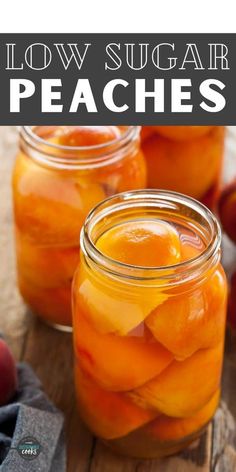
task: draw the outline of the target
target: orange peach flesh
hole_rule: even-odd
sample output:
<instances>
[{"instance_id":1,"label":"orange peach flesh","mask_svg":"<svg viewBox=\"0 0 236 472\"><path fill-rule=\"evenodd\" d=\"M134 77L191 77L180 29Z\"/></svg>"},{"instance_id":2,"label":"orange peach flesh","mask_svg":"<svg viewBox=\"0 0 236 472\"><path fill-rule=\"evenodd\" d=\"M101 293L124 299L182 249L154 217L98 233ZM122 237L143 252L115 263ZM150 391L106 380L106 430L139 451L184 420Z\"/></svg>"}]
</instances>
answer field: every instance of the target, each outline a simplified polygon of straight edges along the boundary
<instances>
[{"instance_id":1,"label":"orange peach flesh","mask_svg":"<svg viewBox=\"0 0 236 472\"><path fill-rule=\"evenodd\" d=\"M97 248L106 255L122 263L144 267L147 266L151 267L166 266L178 263L180 260L180 243L178 234L174 227L163 221L154 220L146 221L139 220L121 224L111 229L100 237L96 244Z\"/></svg>"},{"instance_id":2,"label":"orange peach flesh","mask_svg":"<svg viewBox=\"0 0 236 472\"><path fill-rule=\"evenodd\" d=\"M95 381L104 389L116 391L123 391L130 390L139 386L160 373L172 362L174 356L165 349L165 348L150 337L149 341L146 341L137 336L118 336L114 334L107 334L103 335L97 332L88 321L83 313L78 309L78 328L75 334L75 348L81 367L88 372ZM131 370L127 358L132 365Z\"/></svg>"},{"instance_id":3,"label":"orange peach flesh","mask_svg":"<svg viewBox=\"0 0 236 472\"><path fill-rule=\"evenodd\" d=\"M160 441L168 441L180 439L187 437L203 427L209 422L214 414L219 402L220 395L220 391L217 390L207 404L203 406L203 408L196 412L194 415L187 418L173 418L162 415L145 427L145 432L151 437L159 440Z\"/></svg>"},{"instance_id":4,"label":"orange peach flesh","mask_svg":"<svg viewBox=\"0 0 236 472\"><path fill-rule=\"evenodd\" d=\"M104 439L112 439L123 436L149 422L157 416L156 412L145 410L136 405L122 393L106 391L97 385L80 367L77 361L75 363L75 381L77 396L79 403L79 409L81 416L93 432L95 434Z\"/></svg>"},{"instance_id":5,"label":"orange peach flesh","mask_svg":"<svg viewBox=\"0 0 236 472\"><path fill-rule=\"evenodd\" d=\"M129 433L128 435L111 440L106 442L117 452L123 455L139 458L153 458L162 457L166 455L171 455L185 448L205 430L205 428L213 416L219 403L220 391L218 390L206 405L193 416L186 418L173 418L162 415L158 417L146 425Z\"/></svg>"},{"instance_id":6,"label":"orange peach flesh","mask_svg":"<svg viewBox=\"0 0 236 472\"><path fill-rule=\"evenodd\" d=\"M187 417L193 415L204 406L219 387L221 374L223 351L223 343L221 342L215 348L204 350L200 350L195 353L184 361L173 361L171 365L158 376L127 395L139 405L149 409L153 408L160 412L172 417Z\"/></svg>"},{"instance_id":7,"label":"orange peach flesh","mask_svg":"<svg viewBox=\"0 0 236 472\"><path fill-rule=\"evenodd\" d=\"M220 266L215 273L209 276L209 280L201 287L193 292L188 294L184 297L180 295L169 299L161 305L146 318L145 323L151 331L156 339L172 352L176 358L182 360L190 356L199 349L202 349L214 346L221 340L224 334L226 306L226 283L225 274Z\"/></svg>"}]
</instances>

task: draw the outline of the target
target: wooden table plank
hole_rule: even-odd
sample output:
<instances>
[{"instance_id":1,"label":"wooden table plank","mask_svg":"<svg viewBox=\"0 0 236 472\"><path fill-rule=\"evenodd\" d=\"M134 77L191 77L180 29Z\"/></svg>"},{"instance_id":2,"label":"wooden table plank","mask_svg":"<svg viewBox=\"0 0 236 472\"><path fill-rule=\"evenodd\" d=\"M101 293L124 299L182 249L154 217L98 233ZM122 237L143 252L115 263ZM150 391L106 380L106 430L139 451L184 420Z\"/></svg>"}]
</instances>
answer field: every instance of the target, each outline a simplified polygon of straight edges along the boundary
<instances>
[{"instance_id":1,"label":"wooden table plank","mask_svg":"<svg viewBox=\"0 0 236 472\"><path fill-rule=\"evenodd\" d=\"M73 358L71 338L70 334L60 333L55 331L30 315L22 301L16 288L14 247L13 242L10 176L16 148L16 132L14 128L6 127L0 127L0 277L1 296L0 301L0 328L6 335L16 358L26 360L32 365L42 382L46 392L56 405L64 412L66 420L66 436L68 448L68 472L188 472L236 472L234 440L232 431L224 427L224 420L228 425L233 421L226 414L221 421L222 409L217 415L217 421L208 427L206 434L183 453L177 456L163 460L153 461L137 461L119 457L114 455L99 442L95 441L80 420L76 411L73 381ZM225 398L233 413L236 418L236 340L228 340L225 362L223 389ZM236 249L226 241L228 258L231 269L236 266ZM212 449L212 436L216 446Z\"/></svg>"},{"instance_id":2,"label":"wooden table plank","mask_svg":"<svg viewBox=\"0 0 236 472\"><path fill-rule=\"evenodd\" d=\"M25 315L25 309L17 289L16 282L15 257L13 247L14 241L12 227L11 180L11 171L17 147L17 137L15 128L4 127L0 127L0 287L1 293L0 304L0 329L5 335L17 359L21 359L22 351L24 346L25 336L28 330L27 319Z\"/></svg>"},{"instance_id":3,"label":"wooden table plank","mask_svg":"<svg viewBox=\"0 0 236 472\"><path fill-rule=\"evenodd\" d=\"M236 436L235 421L233 417L229 413L225 403L224 402L221 409L218 409L213 422L213 432L214 436L212 441L211 462L211 471L218 472L235 472L236 468Z\"/></svg>"}]
</instances>

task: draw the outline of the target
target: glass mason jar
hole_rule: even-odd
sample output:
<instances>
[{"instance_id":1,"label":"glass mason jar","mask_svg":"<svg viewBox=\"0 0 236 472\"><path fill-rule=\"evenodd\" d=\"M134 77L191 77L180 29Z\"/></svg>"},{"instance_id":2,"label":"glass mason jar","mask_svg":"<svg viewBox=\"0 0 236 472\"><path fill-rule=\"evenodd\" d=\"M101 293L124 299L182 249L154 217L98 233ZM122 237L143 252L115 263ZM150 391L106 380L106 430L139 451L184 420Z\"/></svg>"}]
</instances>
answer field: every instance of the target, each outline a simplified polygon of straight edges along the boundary
<instances>
[{"instance_id":1,"label":"glass mason jar","mask_svg":"<svg viewBox=\"0 0 236 472\"><path fill-rule=\"evenodd\" d=\"M191 198L172 192L146 190L124 193L110 198L98 205L88 216L81 233L81 260L73 284L73 312L76 392L80 414L91 431L117 452L133 457L151 458L169 455L182 449L201 434L214 414L219 402L225 326L226 298L226 278L220 263L220 249L221 237L219 225L214 215L204 206ZM156 266L158 259L162 265Z\"/></svg>"},{"instance_id":2,"label":"glass mason jar","mask_svg":"<svg viewBox=\"0 0 236 472\"><path fill-rule=\"evenodd\" d=\"M183 193L199 200L210 208L214 210L219 193L220 188L224 149L225 128L221 126L151 126L142 128L142 148L146 159L148 174L148 188L159 188L171 190Z\"/></svg>"},{"instance_id":3,"label":"glass mason jar","mask_svg":"<svg viewBox=\"0 0 236 472\"><path fill-rule=\"evenodd\" d=\"M79 234L85 218L91 208L106 197L125 190L146 187L146 171L144 159L140 148L139 127L56 127L36 126L34 127L22 127L20 135L20 151L17 157L13 173L13 190L18 277L19 289L25 301L35 313L49 323L59 328L71 326L72 322L71 305L71 282L79 257Z\"/></svg>"}]
</instances>

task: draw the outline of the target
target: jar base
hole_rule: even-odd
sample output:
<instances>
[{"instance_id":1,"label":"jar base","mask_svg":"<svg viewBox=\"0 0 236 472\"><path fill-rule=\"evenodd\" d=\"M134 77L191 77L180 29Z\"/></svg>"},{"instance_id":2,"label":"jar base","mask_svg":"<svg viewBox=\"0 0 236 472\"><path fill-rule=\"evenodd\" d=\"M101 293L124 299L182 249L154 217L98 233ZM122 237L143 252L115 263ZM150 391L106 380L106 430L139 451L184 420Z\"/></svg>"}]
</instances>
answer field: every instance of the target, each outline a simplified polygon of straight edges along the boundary
<instances>
[{"instance_id":1,"label":"jar base","mask_svg":"<svg viewBox=\"0 0 236 472\"><path fill-rule=\"evenodd\" d=\"M43 323L50 327L51 328L55 329L57 331L68 333L70 333L70 335L73 331L73 327L68 325L63 325L59 323L50 322L50 321L45 319L45 317L41 316L33 311L29 306L29 311L34 317L38 319Z\"/></svg>"},{"instance_id":2,"label":"jar base","mask_svg":"<svg viewBox=\"0 0 236 472\"><path fill-rule=\"evenodd\" d=\"M52 307L49 314L49 312L45 310L43 306L35 303L35 299L29 296L29 292L25 292L25 288L22 284L22 279L19 278L18 282L19 288L20 293L24 301L28 308L29 312L40 320L47 325L59 331L73 333L72 322L72 315L70 311L70 306L66 307L63 313L56 311L57 305L54 312ZM59 323L53 320L61 320L59 319L65 320L65 324ZM43 294L42 297L43 299Z\"/></svg>"},{"instance_id":3,"label":"jar base","mask_svg":"<svg viewBox=\"0 0 236 472\"><path fill-rule=\"evenodd\" d=\"M123 438L109 441L102 440L102 443L106 446L116 454L123 456L127 458L147 460L154 459L159 459L163 458L179 453L187 448L192 443L203 435L209 423L200 430L196 432L189 436L184 437L181 441L166 441L161 442L155 441L155 443L152 441L135 442L129 440L128 436Z\"/></svg>"},{"instance_id":4,"label":"jar base","mask_svg":"<svg viewBox=\"0 0 236 472\"><path fill-rule=\"evenodd\" d=\"M40 318L45 324L58 331L68 333L72 333L73 331L73 330L72 326L63 325L55 323L50 322L45 320L45 319Z\"/></svg>"}]
</instances>

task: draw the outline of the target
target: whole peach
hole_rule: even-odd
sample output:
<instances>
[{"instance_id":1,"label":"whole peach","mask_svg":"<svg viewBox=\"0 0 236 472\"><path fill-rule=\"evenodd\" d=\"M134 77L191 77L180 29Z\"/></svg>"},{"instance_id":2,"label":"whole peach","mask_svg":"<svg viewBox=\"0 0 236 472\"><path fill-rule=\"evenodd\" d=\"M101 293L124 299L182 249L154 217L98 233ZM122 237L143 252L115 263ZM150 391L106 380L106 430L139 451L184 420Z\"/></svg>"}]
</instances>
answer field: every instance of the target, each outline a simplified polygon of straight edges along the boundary
<instances>
[{"instance_id":1,"label":"whole peach","mask_svg":"<svg viewBox=\"0 0 236 472\"><path fill-rule=\"evenodd\" d=\"M8 403L12 398L16 390L17 384L17 380L16 365L10 350L5 341L0 337L0 406Z\"/></svg>"},{"instance_id":2,"label":"whole peach","mask_svg":"<svg viewBox=\"0 0 236 472\"><path fill-rule=\"evenodd\" d=\"M141 141L142 143L148 138L152 135L155 134L156 131L154 126L142 126L141 131Z\"/></svg>"},{"instance_id":3,"label":"whole peach","mask_svg":"<svg viewBox=\"0 0 236 472\"><path fill-rule=\"evenodd\" d=\"M226 185L221 194L218 204L218 210L221 223L224 230L230 239L236 243L236 178L230 184Z\"/></svg>"},{"instance_id":4,"label":"whole peach","mask_svg":"<svg viewBox=\"0 0 236 472\"><path fill-rule=\"evenodd\" d=\"M230 289L228 303L228 321L231 328L235 331L236 331L236 272L234 272L231 278L230 285Z\"/></svg>"}]
</instances>

